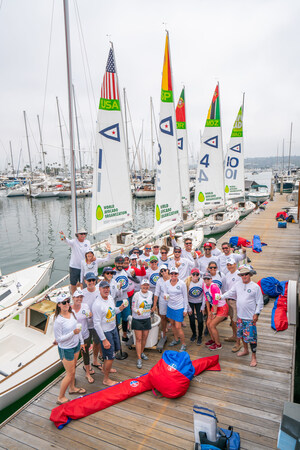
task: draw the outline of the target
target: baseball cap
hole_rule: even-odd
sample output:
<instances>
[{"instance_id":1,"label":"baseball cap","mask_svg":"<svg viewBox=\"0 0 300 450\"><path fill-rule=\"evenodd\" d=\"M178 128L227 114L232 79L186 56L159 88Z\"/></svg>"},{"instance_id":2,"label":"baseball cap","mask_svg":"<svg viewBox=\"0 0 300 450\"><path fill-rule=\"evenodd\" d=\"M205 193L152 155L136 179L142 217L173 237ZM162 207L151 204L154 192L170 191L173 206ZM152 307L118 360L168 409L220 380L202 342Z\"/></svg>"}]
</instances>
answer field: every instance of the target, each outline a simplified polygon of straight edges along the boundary
<instances>
[{"instance_id":1,"label":"baseball cap","mask_svg":"<svg viewBox=\"0 0 300 450\"><path fill-rule=\"evenodd\" d=\"M123 263L124 262L124 258L120 255L115 258L115 263L119 263L117 262Z\"/></svg>"},{"instance_id":2,"label":"baseball cap","mask_svg":"<svg viewBox=\"0 0 300 450\"><path fill-rule=\"evenodd\" d=\"M57 302L55 303L60 303L62 302L70 299L70 296L65 294L66 293L61 293L61 294L57 296L55 300Z\"/></svg>"},{"instance_id":3,"label":"baseball cap","mask_svg":"<svg viewBox=\"0 0 300 450\"><path fill-rule=\"evenodd\" d=\"M93 272L89 272L85 274L84 279L88 281L88 280L95 279L96 281L97 277Z\"/></svg>"},{"instance_id":4,"label":"baseball cap","mask_svg":"<svg viewBox=\"0 0 300 450\"><path fill-rule=\"evenodd\" d=\"M226 259L226 264L235 264L236 262L234 258L233 257L229 257L227 258Z\"/></svg>"},{"instance_id":5,"label":"baseball cap","mask_svg":"<svg viewBox=\"0 0 300 450\"><path fill-rule=\"evenodd\" d=\"M170 270L170 274L173 273L177 273L178 275L179 272L177 268L176 267L172 267Z\"/></svg>"},{"instance_id":6,"label":"baseball cap","mask_svg":"<svg viewBox=\"0 0 300 450\"><path fill-rule=\"evenodd\" d=\"M106 281L104 280L99 283L99 288L111 287L110 286L110 284Z\"/></svg>"},{"instance_id":7,"label":"baseball cap","mask_svg":"<svg viewBox=\"0 0 300 450\"><path fill-rule=\"evenodd\" d=\"M217 242L215 238L211 238L206 242L211 243L216 245Z\"/></svg>"},{"instance_id":8,"label":"baseball cap","mask_svg":"<svg viewBox=\"0 0 300 450\"><path fill-rule=\"evenodd\" d=\"M191 274L195 274L194 273L200 274L200 273L199 269L195 268L194 267L191 271Z\"/></svg>"},{"instance_id":9,"label":"baseball cap","mask_svg":"<svg viewBox=\"0 0 300 450\"><path fill-rule=\"evenodd\" d=\"M153 255L150 257L150 262L154 261L158 261L158 260L157 256Z\"/></svg>"},{"instance_id":10,"label":"baseball cap","mask_svg":"<svg viewBox=\"0 0 300 450\"><path fill-rule=\"evenodd\" d=\"M79 288L74 292L73 297L74 297L76 298L80 296L84 296L83 291Z\"/></svg>"},{"instance_id":11,"label":"baseball cap","mask_svg":"<svg viewBox=\"0 0 300 450\"><path fill-rule=\"evenodd\" d=\"M167 265L164 264L160 266L159 269L160 270L164 269L167 270L168 270L168 269Z\"/></svg>"},{"instance_id":12,"label":"baseball cap","mask_svg":"<svg viewBox=\"0 0 300 450\"><path fill-rule=\"evenodd\" d=\"M205 279L212 279L212 277L210 273L209 272L205 272L202 278Z\"/></svg>"},{"instance_id":13,"label":"baseball cap","mask_svg":"<svg viewBox=\"0 0 300 450\"><path fill-rule=\"evenodd\" d=\"M113 272L111 273L116 274L116 271L110 266L106 266L108 267L104 267L102 273Z\"/></svg>"},{"instance_id":14,"label":"baseball cap","mask_svg":"<svg viewBox=\"0 0 300 450\"><path fill-rule=\"evenodd\" d=\"M206 247L211 248L212 248L212 247L211 243L207 242L206 242L203 247L206 248Z\"/></svg>"},{"instance_id":15,"label":"baseball cap","mask_svg":"<svg viewBox=\"0 0 300 450\"><path fill-rule=\"evenodd\" d=\"M130 260L137 259L138 259L138 256L135 254L131 254L129 258Z\"/></svg>"},{"instance_id":16,"label":"baseball cap","mask_svg":"<svg viewBox=\"0 0 300 450\"><path fill-rule=\"evenodd\" d=\"M144 279L141 281L141 285L148 284L149 285L150 284L148 279Z\"/></svg>"}]
</instances>

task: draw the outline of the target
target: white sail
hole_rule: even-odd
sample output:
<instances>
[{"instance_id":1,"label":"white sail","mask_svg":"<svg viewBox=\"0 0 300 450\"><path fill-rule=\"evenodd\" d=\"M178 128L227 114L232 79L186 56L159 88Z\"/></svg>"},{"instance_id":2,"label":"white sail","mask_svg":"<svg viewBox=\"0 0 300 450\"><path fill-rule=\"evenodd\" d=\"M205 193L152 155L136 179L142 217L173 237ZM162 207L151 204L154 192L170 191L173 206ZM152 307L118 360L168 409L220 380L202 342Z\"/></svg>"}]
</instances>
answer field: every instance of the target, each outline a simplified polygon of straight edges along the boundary
<instances>
[{"instance_id":1,"label":"white sail","mask_svg":"<svg viewBox=\"0 0 300 450\"><path fill-rule=\"evenodd\" d=\"M244 156L243 133L243 123L244 101L243 104L240 108L232 130L230 141L225 160L225 192L226 200L237 198L244 197L245 193L244 170Z\"/></svg>"},{"instance_id":2,"label":"white sail","mask_svg":"<svg viewBox=\"0 0 300 450\"><path fill-rule=\"evenodd\" d=\"M213 209L224 204L224 185L223 162L223 150L220 111L219 86L217 84L208 114L202 139L199 159L196 180L194 206L194 210L197 211L208 208Z\"/></svg>"},{"instance_id":3,"label":"white sail","mask_svg":"<svg viewBox=\"0 0 300 450\"><path fill-rule=\"evenodd\" d=\"M159 147L157 165L155 212L154 227L156 236L182 221L182 207L177 143L176 122L173 95L170 54L169 47L169 37L167 32L166 38L162 82L159 133Z\"/></svg>"},{"instance_id":4,"label":"white sail","mask_svg":"<svg viewBox=\"0 0 300 450\"><path fill-rule=\"evenodd\" d=\"M180 181L182 196L182 203L184 207L189 207L190 203L189 174L188 148L188 144L186 124L185 101L185 88L183 87L177 106L176 111L177 136L178 142L178 155L180 175Z\"/></svg>"},{"instance_id":5,"label":"white sail","mask_svg":"<svg viewBox=\"0 0 300 450\"><path fill-rule=\"evenodd\" d=\"M124 135L124 129L120 105L118 81L115 62L113 47L111 47L109 53L106 69L102 85L98 116L97 149L95 153L92 206L92 235L114 227L122 225L132 220L132 202L127 154L126 143Z\"/></svg>"}]
</instances>

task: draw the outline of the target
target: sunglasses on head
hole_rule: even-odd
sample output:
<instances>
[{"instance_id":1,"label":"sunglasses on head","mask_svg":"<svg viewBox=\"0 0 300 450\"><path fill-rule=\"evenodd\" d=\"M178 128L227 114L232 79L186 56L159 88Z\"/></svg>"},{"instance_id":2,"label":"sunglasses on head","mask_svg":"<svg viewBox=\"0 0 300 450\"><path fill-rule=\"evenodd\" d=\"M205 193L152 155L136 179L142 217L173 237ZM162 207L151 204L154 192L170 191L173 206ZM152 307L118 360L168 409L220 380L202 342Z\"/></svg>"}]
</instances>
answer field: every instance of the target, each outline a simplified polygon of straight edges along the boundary
<instances>
[{"instance_id":1,"label":"sunglasses on head","mask_svg":"<svg viewBox=\"0 0 300 450\"><path fill-rule=\"evenodd\" d=\"M70 299L68 299L61 302L62 305L66 305L66 304L70 303Z\"/></svg>"}]
</instances>

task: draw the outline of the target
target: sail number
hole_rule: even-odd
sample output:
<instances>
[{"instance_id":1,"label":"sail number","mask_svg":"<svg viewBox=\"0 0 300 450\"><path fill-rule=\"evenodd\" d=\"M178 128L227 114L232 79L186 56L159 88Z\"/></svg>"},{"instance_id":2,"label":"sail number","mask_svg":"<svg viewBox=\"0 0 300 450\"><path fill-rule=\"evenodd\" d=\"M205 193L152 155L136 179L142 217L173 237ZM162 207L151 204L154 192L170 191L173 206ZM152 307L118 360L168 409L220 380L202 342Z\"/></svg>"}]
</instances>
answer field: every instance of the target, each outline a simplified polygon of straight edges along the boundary
<instances>
[{"instance_id":1,"label":"sail number","mask_svg":"<svg viewBox=\"0 0 300 450\"><path fill-rule=\"evenodd\" d=\"M161 163L161 155L162 151L161 146L162 145L158 144L159 145L158 158L157 164L160 165Z\"/></svg>"},{"instance_id":2,"label":"sail number","mask_svg":"<svg viewBox=\"0 0 300 450\"><path fill-rule=\"evenodd\" d=\"M205 172L201 167L200 169L199 176L198 180L200 184L201 182L205 181L208 181L208 178ZM210 164L209 161L209 154L205 154L201 160L200 159L200 164L205 166L206 169Z\"/></svg>"},{"instance_id":3,"label":"sail number","mask_svg":"<svg viewBox=\"0 0 300 450\"><path fill-rule=\"evenodd\" d=\"M237 169L235 169L239 164L239 159L235 157L228 157L227 160L226 165L227 167L225 171L225 178L229 179L233 179L235 180L237 176Z\"/></svg>"}]
</instances>

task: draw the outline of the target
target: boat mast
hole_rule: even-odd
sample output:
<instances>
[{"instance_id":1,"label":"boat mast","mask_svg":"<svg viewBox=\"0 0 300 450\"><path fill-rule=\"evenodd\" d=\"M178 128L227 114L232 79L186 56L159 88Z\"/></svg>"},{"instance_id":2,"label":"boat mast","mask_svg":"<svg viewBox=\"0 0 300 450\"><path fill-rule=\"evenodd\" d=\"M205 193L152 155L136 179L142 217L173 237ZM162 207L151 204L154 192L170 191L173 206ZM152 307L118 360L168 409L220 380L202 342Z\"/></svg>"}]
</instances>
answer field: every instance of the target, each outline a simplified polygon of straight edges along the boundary
<instances>
[{"instance_id":1,"label":"boat mast","mask_svg":"<svg viewBox=\"0 0 300 450\"><path fill-rule=\"evenodd\" d=\"M68 0L64 0L64 12L65 32L66 54L67 69L68 91L69 122L70 151L70 157L71 179L71 196L72 212L72 216L73 234L77 233L78 229L77 209L76 196L76 171L75 166L74 143L73 116L73 107L72 84L71 59L70 39L69 22L69 9Z\"/></svg>"},{"instance_id":2,"label":"boat mast","mask_svg":"<svg viewBox=\"0 0 300 450\"><path fill-rule=\"evenodd\" d=\"M152 108L153 110L152 103L152 97L150 97L150 110L151 128L151 148L152 162L151 167L152 165L152 171L153 175L151 176L154 176L154 148L153 131L153 125Z\"/></svg>"},{"instance_id":3,"label":"boat mast","mask_svg":"<svg viewBox=\"0 0 300 450\"><path fill-rule=\"evenodd\" d=\"M10 149L11 160L12 170L12 174L15 175L14 164L13 158L12 147L11 141L9 141Z\"/></svg>"},{"instance_id":4,"label":"boat mast","mask_svg":"<svg viewBox=\"0 0 300 450\"><path fill-rule=\"evenodd\" d=\"M292 132L293 124L291 121L290 135L289 150L288 166L288 174L290 174L290 166L291 150L292 136Z\"/></svg>"},{"instance_id":5,"label":"boat mast","mask_svg":"<svg viewBox=\"0 0 300 450\"><path fill-rule=\"evenodd\" d=\"M76 123L77 137L78 145L79 161L81 178L83 178L82 167L81 153L80 144L79 133L78 120L76 104L75 93L74 85L72 85L73 91L74 105L75 117Z\"/></svg>"},{"instance_id":6,"label":"boat mast","mask_svg":"<svg viewBox=\"0 0 300 450\"><path fill-rule=\"evenodd\" d=\"M25 127L26 133L27 147L28 149L29 163L31 174L31 178L33 178L33 174L31 158L30 149L28 133L27 124L26 116L26 112L24 111L23 111Z\"/></svg>"},{"instance_id":7,"label":"boat mast","mask_svg":"<svg viewBox=\"0 0 300 450\"><path fill-rule=\"evenodd\" d=\"M45 158L45 154L43 144L41 129L39 115L37 115L38 126L39 130L40 140L40 144L42 156L43 169L46 177L46 169Z\"/></svg>"},{"instance_id":8,"label":"boat mast","mask_svg":"<svg viewBox=\"0 0 300 450\"><path fill-rule=\"evenodd\" d=\"M62 153L63 166L64 168L65 177L67 177L68 174L67 169L66 160L65 156L64 145L62 129L60 114L60 110L58 98L57 96L56 99L58 115L59 124L61 141Z\"/></svg>"},{"instance_id":9,"label":"boat mast","mask_svg":"<svg viewBox=\"0 0 300 450\"><path fill-rule=\"evenodd\" d=\"M282 172L284 172L284 140L283 138L282 149Z\"/></svg>"}]
</instances>

